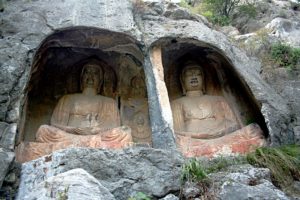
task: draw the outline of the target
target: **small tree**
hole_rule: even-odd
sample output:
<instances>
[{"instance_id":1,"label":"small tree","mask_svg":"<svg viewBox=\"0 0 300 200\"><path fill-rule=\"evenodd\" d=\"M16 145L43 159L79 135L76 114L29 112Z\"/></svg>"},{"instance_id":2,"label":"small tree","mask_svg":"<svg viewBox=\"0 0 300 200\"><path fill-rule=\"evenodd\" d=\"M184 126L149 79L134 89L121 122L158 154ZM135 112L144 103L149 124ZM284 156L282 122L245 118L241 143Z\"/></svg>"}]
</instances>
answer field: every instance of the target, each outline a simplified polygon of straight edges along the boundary
<instances>
[{"instance_id":1,"label":"small tree","mask_svg":"<svg viewBox=\"0 0 300 200\"><path fill-rule=\"evenodd\" d=\"M212 11L215 15L222 16L226 16L224 17L230 18L231 15L234 10L239 4L241 0L204 0L203 2L205 5L205 7Z\"/></svg>"},{"instance_id":2,"label":"small tree","mask_svg":"<svg viewBox=\"0 0 300 200\"><path fill-rule=\"evenodd\" d=\"M256 14L255 0L243 0L245 1L237 0L202 0L200 4L199 2L196 4L191 4L192 0L181 0L180 6L187 8L192 12L198 14L200 14L208 18L208 20L215 24L217 24L221 26L228 25L231 23L232 17L235 12L237 12L242 14L248 16L248 18L255 18Z\"/></svg>"}]
</instances>

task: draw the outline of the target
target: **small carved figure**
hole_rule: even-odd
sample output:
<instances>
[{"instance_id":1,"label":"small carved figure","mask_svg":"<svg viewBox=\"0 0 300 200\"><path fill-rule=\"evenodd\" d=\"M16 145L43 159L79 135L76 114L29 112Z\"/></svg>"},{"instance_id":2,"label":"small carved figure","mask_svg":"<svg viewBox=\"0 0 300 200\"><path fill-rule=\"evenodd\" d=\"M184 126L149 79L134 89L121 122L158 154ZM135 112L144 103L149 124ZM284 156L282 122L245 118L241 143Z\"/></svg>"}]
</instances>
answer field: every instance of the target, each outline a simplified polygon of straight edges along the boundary
<instances>
[{"instance_id":1,"label":"small carved figure","mask_svg":"<svg viewBox=\"0 0 300 200\"><path fill-rule=\"evenodd\" d=\"M142 77L143 76L138 75L134 77L131 80L130 87L131 85L131 96L137 98L145 98L146 96L146 92L145 88L146 88L144 80Z\"/></svg>"},{"instance_id":2,"label":"small carved figure","mask_svg":"<svg viewBox=\"0 0 300 200\"><path fill-rule=\"evenodd\" d=\"M264 142L262 131L257 124L251 124L245 127L241 128L237 121L235 116L225 98L221 96L213 96L204 94L204 74L201 67L196 64L188 64L183 70L180 77L183 90L187 95L171 102L173 116L174 128L176 135L176 142L181 151L187 156L203 156L201 155L212 156L218 154L245 153L255 147L262 146Z\"/></svg>"},{"instance_id":3,"label":"small carved figure","mask_svg":"<svg viewBox=\"0 0 300 200\"><path fill-rule=\"evenodd\" d=\"M100 148L122 148L128 146L132 142L131 129L128 127L120 127L120 121L119 112L115 100L97 94L100 89L103 82L103 73L102 68L95 63L88 63L83 68L81 75L81 87L82 93L66 95L61 98L55 108L51 120L50 125L42 125L38 130L36 134L36 142L22 143L19 146L17 150L17 159L22 162L34 159L43 155L49 154L55 150L61 149L72 146Z\"/></svg>"}]
</instances>

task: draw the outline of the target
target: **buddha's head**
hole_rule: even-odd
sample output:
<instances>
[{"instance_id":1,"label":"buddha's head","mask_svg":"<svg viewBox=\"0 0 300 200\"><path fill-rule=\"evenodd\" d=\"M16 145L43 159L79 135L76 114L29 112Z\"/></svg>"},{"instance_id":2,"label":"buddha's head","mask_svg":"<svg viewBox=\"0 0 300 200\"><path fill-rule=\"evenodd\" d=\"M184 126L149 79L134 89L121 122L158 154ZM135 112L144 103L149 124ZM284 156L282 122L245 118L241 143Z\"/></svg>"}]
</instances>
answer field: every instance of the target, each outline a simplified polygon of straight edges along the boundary
<instances>
[{"instance_id":1,"label":"buddha's head","mask_svg":"<svg viewBox=\"0 0 300 200\"><path fill-rule=\"evenodd\" d=\"M84 65L84 66L81 73L81 88L82 92L85 88L94 88L99 94L103 81L103 71L101 67L97 64L93 63L88 63Z\"/></svg>"},{"instance_id":2,"label":"buddha's head","mask_svg":"<svg viewBox=\"0 0 300 200\"><path fill-rule=\"evenodd\" d=\"M204 92L204 87L205 89L204 82L204 74L202 69L199 65L195 63L190 63L192 64L187 64L183 69L181 73L181 80L182 86L184 93L188 92L189 91L200 91Z\"/></svg>"}]
</instances>

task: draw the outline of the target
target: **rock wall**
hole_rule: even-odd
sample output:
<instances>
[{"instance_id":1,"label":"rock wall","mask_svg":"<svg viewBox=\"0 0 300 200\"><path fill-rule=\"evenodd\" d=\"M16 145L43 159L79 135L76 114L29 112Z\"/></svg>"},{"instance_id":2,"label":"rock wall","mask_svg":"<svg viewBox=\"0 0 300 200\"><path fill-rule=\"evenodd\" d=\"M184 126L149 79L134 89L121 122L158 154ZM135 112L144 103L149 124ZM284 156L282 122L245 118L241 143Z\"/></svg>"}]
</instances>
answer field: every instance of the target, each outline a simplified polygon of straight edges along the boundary
<instances>
[{"instance_id":1,"label":"rock wall","mask_svg":"<svg viewBox=\"0 0 300 200\"><path fill-rule=\"evenodd\" d=\"M149 100L149 109L154 147L161 148L174 148L174 142L171 110L168 101L167 91L162 70L153 60L156 50L162 48L166 45L178 41L183 41L187 43L196 43L203 47L208 47L213 49L223 56L243 80L255 98L263 116L268 130L268 140L270 145L276 145L293 141L294 136L289 124L291 120L286 100L279 96L270 85L260 78L261 64L254 59L247 57L245 53L230 43L225 35L210 28L206 20L200 16L192 15L188 11L168 2L153 2L149 3L112 0L113 1L95 0L87 2L79 2L75 0L61 1L57 0L49 1L25 1L17 0L7 2L5 9L1 12L0 37L0 128L0 134L1 160L8 160L1 169L7 169L12 158L15 138L22 123L21 118L27 96L28 83L32 73L32 66L34 56L43 40L52 34L70 27L91 27L124 33L133 38L140 43L140 48L144 55L144 68ZM4 177L0 175L0 187Z\"/></svg>"}]
</instances>

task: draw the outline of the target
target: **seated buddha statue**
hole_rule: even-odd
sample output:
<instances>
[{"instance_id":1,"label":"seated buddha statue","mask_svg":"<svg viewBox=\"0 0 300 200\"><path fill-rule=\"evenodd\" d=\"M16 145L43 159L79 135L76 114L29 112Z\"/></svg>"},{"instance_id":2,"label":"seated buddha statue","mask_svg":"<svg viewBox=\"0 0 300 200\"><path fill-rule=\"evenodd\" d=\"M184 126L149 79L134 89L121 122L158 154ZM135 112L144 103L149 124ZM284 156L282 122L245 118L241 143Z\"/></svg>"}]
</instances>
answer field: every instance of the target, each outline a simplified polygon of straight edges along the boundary
<instances>
[{"instance_id":1,"label":"seated buddha statue","mask_svg":"<svg viewBox=\"0 0 300 200\"><path fill-rule=\"evenodd\" d=\"M224 97L208 95L204 94L204 74L201 67L198 65L191 63L183 68L180 79L182 84L182 87L186 95L171 102L175 135L177 145L184 155L188 157L203 156L211 157L217 155L222 155L240 153L245 153L264 144L263 132L257 124L251 124L244 127L240 126L232 110Z\"/></svg>"},{"instance_id":2,"label":"seated buddha statue","mask_svg":"<svg viewBox=\"0 0 300 200\"><path fill-rule=\"evenodd\" d=\"M82 93L64 95L59 101L54 110L51 118L50 125L43 125L38 128L36 135L36 142L22 142L17 148L16 155L18 162L25 162L51 153L56 150L71 147L113 148L122 148L130 145L132 141L131 130L129 127L123 126L121 127L118 108L115 100L98 94L103 80L103 72L101 67L95 63L92 62L85 65L82 70L81 77L81 87Z\"/></svg>"}]
</instances>

